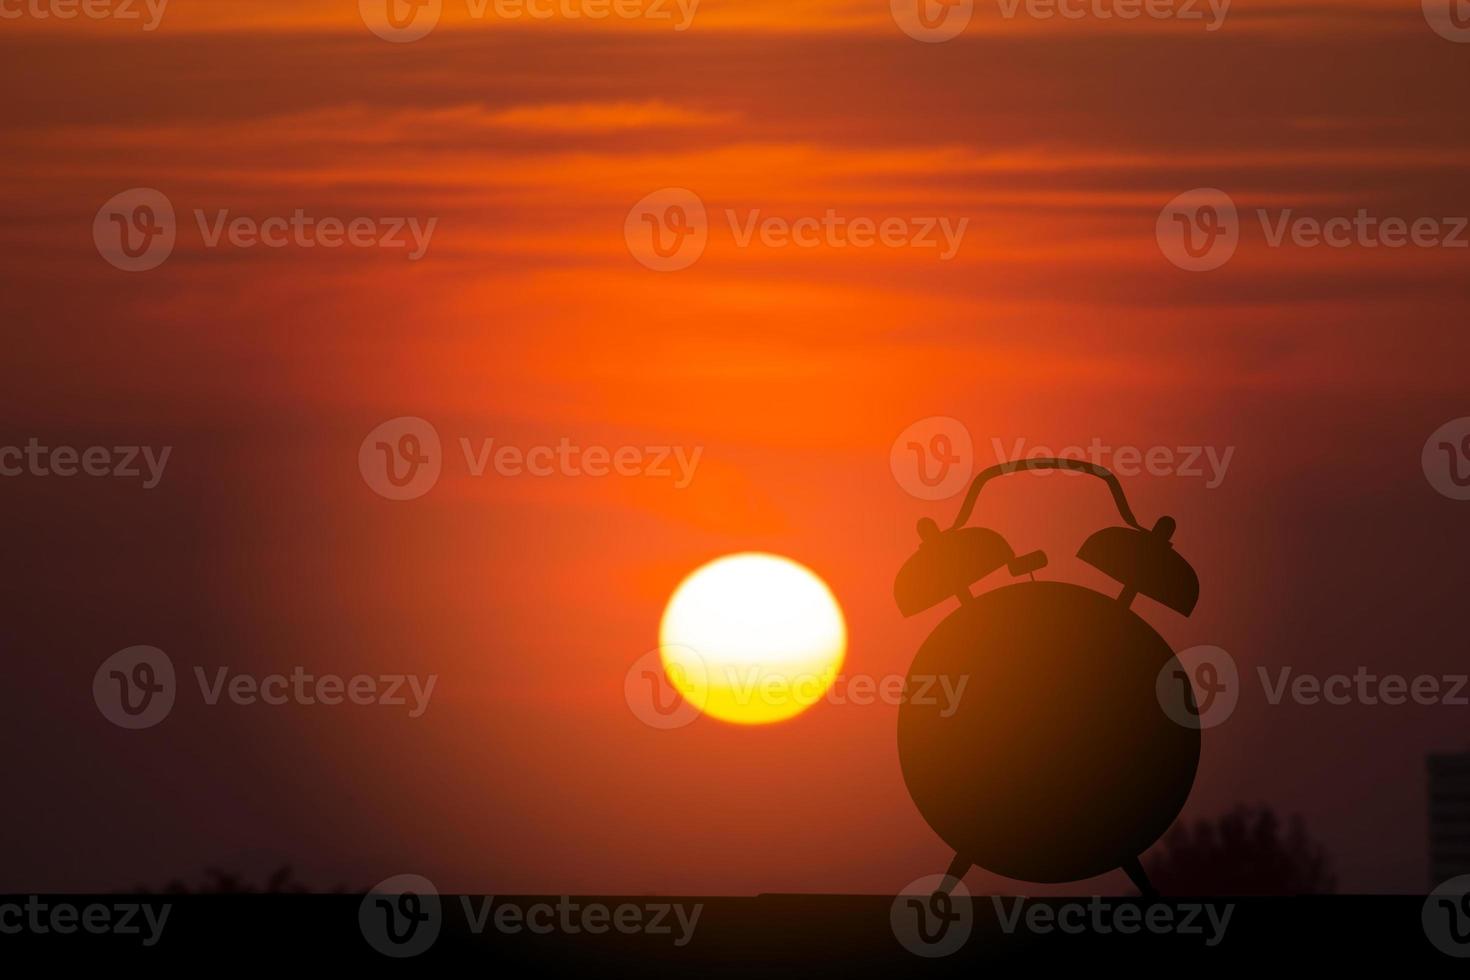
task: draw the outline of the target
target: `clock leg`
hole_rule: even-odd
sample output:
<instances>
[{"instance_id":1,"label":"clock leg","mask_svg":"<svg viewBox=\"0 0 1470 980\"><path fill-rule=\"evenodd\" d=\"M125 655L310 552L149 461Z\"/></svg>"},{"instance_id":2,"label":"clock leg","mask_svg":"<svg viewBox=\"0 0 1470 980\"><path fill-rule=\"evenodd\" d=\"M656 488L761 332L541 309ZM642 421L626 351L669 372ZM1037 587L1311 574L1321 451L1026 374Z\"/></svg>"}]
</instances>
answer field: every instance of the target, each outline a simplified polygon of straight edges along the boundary
<instances>
[{"instance_id":1,"label":"clock leg","mask_svg":"<svg viewBox=\"0 0 1470 980\"><path fill-rule=\"evenodd\" d=\"M970 859L958 852L952 861L938 890L947 894L960 882L973 863Z\"/></svg>"},{"instance_id":2,"label":"clock leg","mask_svg":"<svg viewBox=\"0 0 1470 980\"><path fill-rule=\"evenodd\" d=\"M1123 864L1122 868L1128 876L1130 880L1139 891L1141 896L1145 898L1156 898L1160 896L1157 891L1152 885L1139 859L1135 857L1130 859Z\"/></svg>"}]
</instances>

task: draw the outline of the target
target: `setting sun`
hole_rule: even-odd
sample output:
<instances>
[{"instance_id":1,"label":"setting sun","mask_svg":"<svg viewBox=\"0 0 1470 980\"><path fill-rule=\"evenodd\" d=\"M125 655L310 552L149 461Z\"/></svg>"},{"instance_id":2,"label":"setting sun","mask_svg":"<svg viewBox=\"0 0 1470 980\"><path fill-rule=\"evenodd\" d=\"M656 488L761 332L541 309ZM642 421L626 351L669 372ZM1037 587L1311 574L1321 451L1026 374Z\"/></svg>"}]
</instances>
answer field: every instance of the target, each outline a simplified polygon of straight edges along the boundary
<instances>
[{"instance_id":1,"label":"setting sun","mask_svg":"<svg viewBox=\"0 0 1470 980\"><path fill-rule=\"evenodd\" d=\"M665 609L660 632L663 664L670 681L684 698L712 717L732 723L761 724L789 719L807 709L827 692L842 664L846 647L846 628L840 607L827 585L809 569L786 558L768 554L748 553L726 556L697 569L678 586Z\"/></svg>"}]
</instances>

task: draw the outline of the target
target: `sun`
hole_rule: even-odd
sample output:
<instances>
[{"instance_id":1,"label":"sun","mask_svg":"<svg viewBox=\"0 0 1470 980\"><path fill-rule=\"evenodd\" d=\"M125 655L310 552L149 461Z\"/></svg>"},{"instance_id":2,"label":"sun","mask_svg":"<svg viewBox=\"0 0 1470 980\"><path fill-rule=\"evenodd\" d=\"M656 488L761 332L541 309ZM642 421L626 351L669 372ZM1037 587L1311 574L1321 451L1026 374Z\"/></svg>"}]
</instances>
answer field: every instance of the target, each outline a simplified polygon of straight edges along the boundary
<instances>
[{"instance_id":1,"label":"sun","mask_svg":"<svg viewBox=\"0 0 1470 980\"><path fill-rule=\"evenodd\" d=\"M693 571L675 590L665 610L659 632L663 666L672 685L685 699L711 717L738 724L765 724L793 718L821 699L831 686L844 659L847 641L846 628L840 607L828 586L808 568L782 556L759 553L742 553L722 557Z\"/></svg>"}]
</instances>

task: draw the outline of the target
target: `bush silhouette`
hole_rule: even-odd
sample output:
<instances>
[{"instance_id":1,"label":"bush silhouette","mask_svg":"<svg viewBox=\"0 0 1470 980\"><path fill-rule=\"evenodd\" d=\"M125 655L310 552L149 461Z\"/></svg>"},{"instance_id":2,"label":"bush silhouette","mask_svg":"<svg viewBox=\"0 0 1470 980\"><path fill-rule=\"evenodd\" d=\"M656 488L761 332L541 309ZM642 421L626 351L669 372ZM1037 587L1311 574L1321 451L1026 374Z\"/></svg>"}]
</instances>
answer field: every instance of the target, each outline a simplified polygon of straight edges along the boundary
<instances>
[{"instance_id":1,"label":"bush silhouette","mask_svg":"<svg viewBox=\"0 0 1470 980\"><path fill-rule=\"evenodd\" d=\"M288 865L278 868L263 884L258 886L243 876L215 868L206 869L204 883L192 886L178 879L171 881L162 889L162 893L179 895L188 894L231 895L248 894L309 894L317 890L295 878L292 868ZM331 894L352 893L364 893L367 889L352 889L339 885L328 890ZM143 894L152 893L153 889L140 887L135 890Z\"/></svg>"},{"instance_id":2,"label":"bush silhouette","mask_svg":"<svg viewBox=\"0 0 1470 980\"><path fill-rule=\"evenodd\" d=\"M1293 814L1283 830L1282 821L1270 807L1239 806L1214 821L1200 820L1192 826L1182 821L1172 828L1146 864L1148 875L1157 889L1164 895L1282 896L1332 893L1337 882L1330 872L1330 860L1324 847L1309 837L1302 817Z\"/></svg>"}]
</instances>

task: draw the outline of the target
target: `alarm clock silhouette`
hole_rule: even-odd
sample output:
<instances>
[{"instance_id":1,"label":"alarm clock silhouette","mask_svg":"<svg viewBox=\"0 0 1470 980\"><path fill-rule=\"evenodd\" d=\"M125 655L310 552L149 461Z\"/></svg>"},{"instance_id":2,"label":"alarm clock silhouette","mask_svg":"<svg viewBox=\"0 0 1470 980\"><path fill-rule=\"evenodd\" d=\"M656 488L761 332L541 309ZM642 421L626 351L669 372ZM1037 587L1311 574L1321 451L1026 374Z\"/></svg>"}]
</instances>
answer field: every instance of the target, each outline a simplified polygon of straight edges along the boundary
<instances>
[{"instance_id":1,"label":"alarm clock silhouette","mask_svg":"<svg viewBox=\"0 0 1470 980\"><path fill-rule=\"evenodd\" d=\"M1144 895L1154 894L1138 858L1175 821L1191 790L1199 761L1201 728L1176 721L1179 712L1164 709L1162 676L1184 676L1172 648L1132 606L1141 594L1186 617L1199 601L1198 575L1171 545L1176 521L1165 516L1147 530L1136 521L1116 476L1101 466L1077 459L1035 458L992 466L974 478L952 527L943 529L927 517L918 524L921 544L897 574L893 593L901 613L908 618L949 600L958 604L921 645L909 672L906 690L915 691L925 678L969 678L956 704L905 697L898 717L898 746L904 782L923 817L956 854L941 891L946 891L973 865L1012 879L1043 883L1071 882L1122 868ZM1076 556L1121 584L1116 596L1061 581L1036 580L1049 561L1040 550L1018 555L994 529L966 526L983 485L1001 475L1040 469L1075 470L1106 481L1124 524L1099 530L1087 538ZM971 588L1003 568L1019 580L976 594ZM1173 686L1187 711L1198 716L1188 682Z\"/></svg>"}]
</instances>

